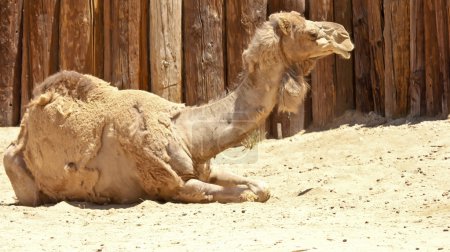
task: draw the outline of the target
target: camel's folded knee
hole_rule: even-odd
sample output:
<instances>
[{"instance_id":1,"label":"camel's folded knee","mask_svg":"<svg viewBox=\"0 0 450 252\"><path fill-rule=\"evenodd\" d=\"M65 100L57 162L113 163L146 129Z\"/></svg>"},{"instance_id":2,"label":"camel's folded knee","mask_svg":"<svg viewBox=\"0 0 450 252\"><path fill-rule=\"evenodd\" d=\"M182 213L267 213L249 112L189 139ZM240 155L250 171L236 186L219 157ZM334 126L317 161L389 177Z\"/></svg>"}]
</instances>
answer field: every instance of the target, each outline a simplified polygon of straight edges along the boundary
<instances>
[{"instance_id":1,"label":"camel's folded knee","mask_svg":"<svg viewBox=\"0 0 450 252\"><path fill-rule=\"evenodd\" d=\"M21 151L18 151L16 145L12 144L7 148L4 154L3 162L6 173L10 181L17 198L19 204L29 206L35 206L40 204L39 195L39 191L32 176L25 163Z\"/></svg>"}]
</instances>

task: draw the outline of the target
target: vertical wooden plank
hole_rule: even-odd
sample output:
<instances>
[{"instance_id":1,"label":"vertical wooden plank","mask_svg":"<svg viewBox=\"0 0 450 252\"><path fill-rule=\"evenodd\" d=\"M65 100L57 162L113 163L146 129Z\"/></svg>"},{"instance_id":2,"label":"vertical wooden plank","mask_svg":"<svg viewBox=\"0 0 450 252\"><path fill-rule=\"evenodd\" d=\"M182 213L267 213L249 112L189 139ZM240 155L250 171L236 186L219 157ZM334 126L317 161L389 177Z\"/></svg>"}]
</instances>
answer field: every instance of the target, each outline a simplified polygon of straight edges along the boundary
<instances>
[{"instance_id":1,"label":"vertical wooden plank","mask_svg":"<svg viewBox=\"0 0 450 252\"><path fill-rule=\"evenodd\" d=\"M442 112L441 100L442 92L442 85L440 85L439 72L439 54L437 33L436 22L436 12L434 2L434 0L425 0L424 5L424 14L425 36L425 64L426 98L426 114L429 116L433 116L437 115Z\"/></svg>"},{"instance_id":2,"label":"vertical wooden plank","mask_svg":"<svg viewBox=\"0 0 450 252\"><path fill-rule=\"evenodd\" d=\"M148 90L148 74L149 70L148 65L148 1L140 0L109 0L104 2L104 44L104 67L105 79L109 81L115 86L121 89L141 89Z\"/></svg>"},{"instance_id":3,"label":"vertical wooden plank","mask_svg":"<svg viewBox=\"0 0 450 252\"><path fill-rule=\"evenodd\" d=\"M447 20L446 20L448 25L447 28L448 28L447 33L447 38L449 42L447 45L448 45L447 49L450 54L450 1L446 1L446 6L444 7L446 10L447 16ZM447 85L447 90L446 94L447 98L447 102L448 114L446 115L450 114L450 83L448 87Z\"/></svg>"},{"instance_id":4,"label":"vertical wooden plank","mask_svg":"<svg viewBox=\"0 0 450 252\"><path fill-rule=\"evenodd\" d=\"M276 136L278 135L277 129L277 125L281 123L281 131L282 137L288 137L294 135L308 126L310 122L306 119L308 113L311 113L311 106L306 106L306 102L300 105L299 111L297 114L289 113L279 113L275 107L269 119L270 123L271 135ZM287 12L292 11L296 11L304 15L305 14L306 2L305 0L288 0L284 1L272 0L268 0L268 16L273 13L283 11Z\"/></svg>"},{"instance_id":5,"label":"vertical wooden plank","mask_svg":"<svg viewBox=\"0 0 450 252\"><path fill-rule=\"evenodd\" d=\"M104 19L104 0L93 0L93 33L94 31L93 38L93 49L94 53L93 58L93 74L100 78L104 78Z\"/></svg>"},{"instance_id":6,"label":"vertical wooden plank","mask_svg":"<svg viewBox=\"0 0 450 252\"><path fill-rule=\"evenodd\" d=\"M353 57L349 59L344 59L339 56L335 56L336 60L336 95L335 116L340 116L347 110L355 108L354 94L353 71L354 73L353 64ZM334 21L344 26L349 33L351 37L353 36L352 11L352 4L351 0L334 0Z\"/></svg>"},{"instance_id":7,"label":"vertical wooden plank","mask_svg":"<svg viewBox=\"0 0 450 252\"><path fill-rule=\"evenodd\" d=\"M227 52L227 86L228 90L232 90L237 87L238 81L237 76L242 70L242 54L250 41L257 26L264 22L266 20L267 12L267 0L228 0L226 3L226 22L227 44L226 48Z\"/></svg>"},{"instance_id":8,"label":"vertical wooden plank","mask_svg":"<svg viewBox=\"0 0 450 252\"><path fill-rule=\"evenodd\" d=\"M313 116L313 124L317 126L323 126L334 118L335 113L336 95L335 56L329 56L322 59L318 60L317 64L311 75L312 108ZM311 20L318 21L334 21L333 8L333 0L309 0L310 8L309 12Z\"/></svg>"},{"instance_id":9,"label":"vertical wooden plank","mask_svg":"<svg viewBox=\"0 0 450 252\"><path fill-rule=\"evenodd\" d=\"M273 13L283 11L285 12L296 11L304 15L306 10L306 1L304 0L282 0L284 1L276 0L268 0L268 15L269 15Z\"/></svg>"},{"instance_id":10,"label":"vertical wooden plank","mask_svg":"<svg viewBox=\"0 0 450 252\"><path fill-rule=\"evenodd\" d=\"M112 26L112 11L115 7L111 5L113 0L104 0L103 3L103 60L103 79L109 82L113 81L112 80L112 62L111 64L113 58L111 54L112 46L112 35L111 37L113 27Z\"/></svg>"},{"instance_id":11,"label":"vertical wooden plank","mask_svg":"<svg viewBox=\"0 0 450 252\"><path fill-rule=\"evenodd\" d=\"M60 4L58 0L41 0L37 1L24 1L23 18L22 68L21 87L21 116L25 112L25 108L31 98L34 87L44 80L45 78L59 70L58 63L59 41L59 24Z\"/></svg>"},{"instance_id":12,"label":"vertical wooden plank","mask_svg":"<svg viewBox=\"0 0 450 252\"><path fill-rule=\"evenodd\" d=\"M370 69L371 69L370 48L368 17L368 5L367 1L357 0L352 0L353 18L353 31L355 47L354 54L354 67L355 89L354 88L355 96L355 105L357 110L363 112L369 112L374 110Z\"/></svg>"},{"instance_id":13,"label":"vertical wooden plank","mask_svg":"<svg viewBox=\"0 0 450 252\"><path fill-rule=\"evenodd\" d=\"M384 29L385 47L385 113L387 117L392 118L404 116L408 113L408 91L410 72L409 59L410 61L409 44L410 39L409 34L409 3L406 1L384 0L385 25Z\"/></svg>"},{"instance_id":14,"label":"vertical wooden plank","mask_svg":"<svg viewBox=\"0 0 450 252\"><path fill-rule=\"evenodd\" d=\"M93 40L93 15L92 0L87 1L78 1L74 2L70 1L61 1L60 20L60 31L59 44L60 48L59 59L59 64L61 69L70 70L74 70L83 73L93 74L94 71L93 66L94 61Z\"/></svg>"},{"instance_id":15,"label":"vertical wooden plank","mask_svg":"<svg viewBox=\"0 0 450 252\"><path fill-rule=\"evenodd\" d=\"M185 76L184 80L185 90L185 98L187 105L197 105L206 103L210 100L221 96L225 91L224 43L224 0L199 0L197 1L183 1L184 56Z\"/></svg>"},{"instance_id":16,"label":"vertical wooden plank","mask_svg":"<svg viewBox=\"0 0 450 252\"><path fill-rule=\"evenodd\" d=\"M149 56L149 0L140 0L140 36L139 40L140 42L139 47L140 45L139 60L139 89L150 91L150 79L149 81L150 72L149 63L150 65Z\"/></svg>"},{"instance_id":17,"label":"vertical wooden plank","mask_svg":"<svg viewBox=\"0 0 450 252\"><path fill-rule=\"evenodd\" d=\"M150 54L151 58L150 63L152 84L151 82L151 91L163 97L172 101L178 102L182 102L182 12L182 0L154 0L150 2Z\"/></svg>"},{"instance_id":18,"label":"vertical wooden plank","mask_svg":"<svg viewBox=\"0 0 450 252\"><path fill-rule=\"evenodd\" d=\"M19 115L20 97L19 93L20 83L20 72L21 52L20 47L22 14L22 8L23 4L22 0L16 0L4 2L0 5L0 55L2 55L0 58L0 126L12 126L17 124L19 120Z\"/></svg>"},{"instance_id":19,"label":"vertical wooden plank","mask_svg":"<svg viewBox=\"0 0 450 252\"><path fill-rule=\"evenodd\" d=\"M410 1L410 66L411 71L410 86L410 116L417 117L426 113L425 89L426 89L425 82L425 51L424 16L424 1L422 0Z\"/></svg>"},{"instance_id":20,"label":"vertical wooden plank","mask_svg":"<svg viewBox=\"0 0 450 252\"><path fill-rule=\"evenodd\" d=\"M384 51L383 22L383 0L366 0L367 11L368 31L370 55L370 76L371 90L373 102L373 111L380 115L384 115L385 109L385 94Z\"/></svg>"},{"instance_id":21,"label":"vertical wooden plank","mask_svg":"<svg viewBox=\"0 0 450 252\"><path fill-rule=\"evenodd\" d=\"M436 12L436 20L437 38L439 53L439 78L440 80L439 85L442 85L442 91L441 110L443 115L448 115L448 109L449 111L448 102L448 94L450 82L449 69L450 58L448 47L449 42L448 37L448 27L446 3L442 0L435 0Z\"/></svg>"}]
</instances>

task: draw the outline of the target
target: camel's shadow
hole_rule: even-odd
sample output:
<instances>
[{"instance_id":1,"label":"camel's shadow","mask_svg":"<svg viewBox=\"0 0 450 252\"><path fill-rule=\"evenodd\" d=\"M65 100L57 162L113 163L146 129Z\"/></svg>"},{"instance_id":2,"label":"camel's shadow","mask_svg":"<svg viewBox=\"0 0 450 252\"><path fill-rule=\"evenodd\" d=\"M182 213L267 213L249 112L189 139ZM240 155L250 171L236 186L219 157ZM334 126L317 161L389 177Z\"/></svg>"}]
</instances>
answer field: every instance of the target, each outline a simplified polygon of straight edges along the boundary
<instances>
[{"instance_id":1,"label":"camel's shadow","mask_svg":"<svg viewBox=\"0 0 450 252\"><path fill-rule=\"evenodd\" d=\"M311 125L304 131L307 133L330 130L339 128L345 125L350 126L354 126L359 125L364 128L371 128L381 126L392 126L413 125L421 123L426 121L430 121L447 120L447 116L442 116L428 117L424 116L418 117L410 117L410 116L393 119L389 119L373 112L365 113L353 110L348 110L342 115L336 118L330 122L323 125Z\"/></svg>"},{"instance_id":2,"label":"camel's shadow","mask_svg":"<svg viewBox=\"0 0 450 252\"><path fill-rule=\"evenodd\" d=\"M150 201L155 204L163 205L167 203L166 201L146 200L142 200L141 202L126 204L112 204L108 203L104 204L98 204L89 202L79 201L64 201L52 203L48 203L40 205L39 207L48 208L55 208L74 207L82 209L97 210L103 210L122 209L126 209L135 207L145 202ZM28 206L24 206L16 202L10 202L12 203L5 202L1 202L0 206L11 207L30 207Z\"/></svg>"}]
</instances>

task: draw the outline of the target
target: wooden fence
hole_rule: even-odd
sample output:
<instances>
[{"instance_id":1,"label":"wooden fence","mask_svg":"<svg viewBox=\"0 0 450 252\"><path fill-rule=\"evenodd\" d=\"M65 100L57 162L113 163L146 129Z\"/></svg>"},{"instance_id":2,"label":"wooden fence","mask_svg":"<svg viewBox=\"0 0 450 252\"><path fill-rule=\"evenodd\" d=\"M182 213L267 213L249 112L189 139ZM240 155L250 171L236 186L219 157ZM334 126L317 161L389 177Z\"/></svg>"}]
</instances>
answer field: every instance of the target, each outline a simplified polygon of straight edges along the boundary
<instances>
[{"instance_id":1,"label":"wooden fence","mask_svg":"<svg viewBox=\"0 0 450 252\"><path fill-rule=\"evenodd\" d=\"M354 57L348 61L332 56L320 61L311 76L311 94L298 115L273 114L266 125L266 130L273 133L277 125L281 124L283 136L289 136L312 124L323 125L350 108L365 112L373 111L387 117L447 115L450 107L450 36L450 1L441 0L180 0L0 0L0 125L17 125L35 86L51 74L63 69L69 69L98 76L123 89L128 88L149 90L168 99L190 105L205 103L235 88L236 77L241 69L241 55L256 27L273 12L294 10L304 13L310 20L328 20L343 24L350 33L355 44Z\"/></svg>"}]
</instances>

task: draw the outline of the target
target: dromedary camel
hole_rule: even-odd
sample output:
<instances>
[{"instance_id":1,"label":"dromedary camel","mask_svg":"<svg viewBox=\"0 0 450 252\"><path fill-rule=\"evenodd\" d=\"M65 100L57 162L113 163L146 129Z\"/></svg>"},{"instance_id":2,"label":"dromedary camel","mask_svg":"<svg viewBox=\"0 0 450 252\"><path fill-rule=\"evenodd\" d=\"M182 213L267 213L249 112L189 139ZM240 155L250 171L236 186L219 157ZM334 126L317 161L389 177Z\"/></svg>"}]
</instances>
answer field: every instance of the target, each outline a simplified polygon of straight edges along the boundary
<instances>
[{"instance_id":1,"label":"dromedary camel","mask_svg":"<svg viewBox=\"0 0 450 252\"><path fill-rule=\"evenodd\" d=\"M264 183L215 169L209 166L209 160L222 151L240 142L266 118L277 103L282 110L291 111L301 103L307 86L303 78L312 68L317 59L335 53L349 59L353 45L346 30L340 25L328 22L314 22L306 20L297 12L273 14L257 31L243 55L244 68L238 88L224 98L203 106L189 107L171 102L148 92L133 90L118 90L102 80L91 76L68 71L64 71L49 77L34 90L34 99L30 102L21 124L21 130L17 140L10 145L4 154L4 166L20 204L32 206L64 200L88 201L98 203L131 203L146 199L182 202L233 202L254 201L265 202L271 196ZM292 76L293 69L299 72L301 76Z\"/></svg>"}]
</instances>

